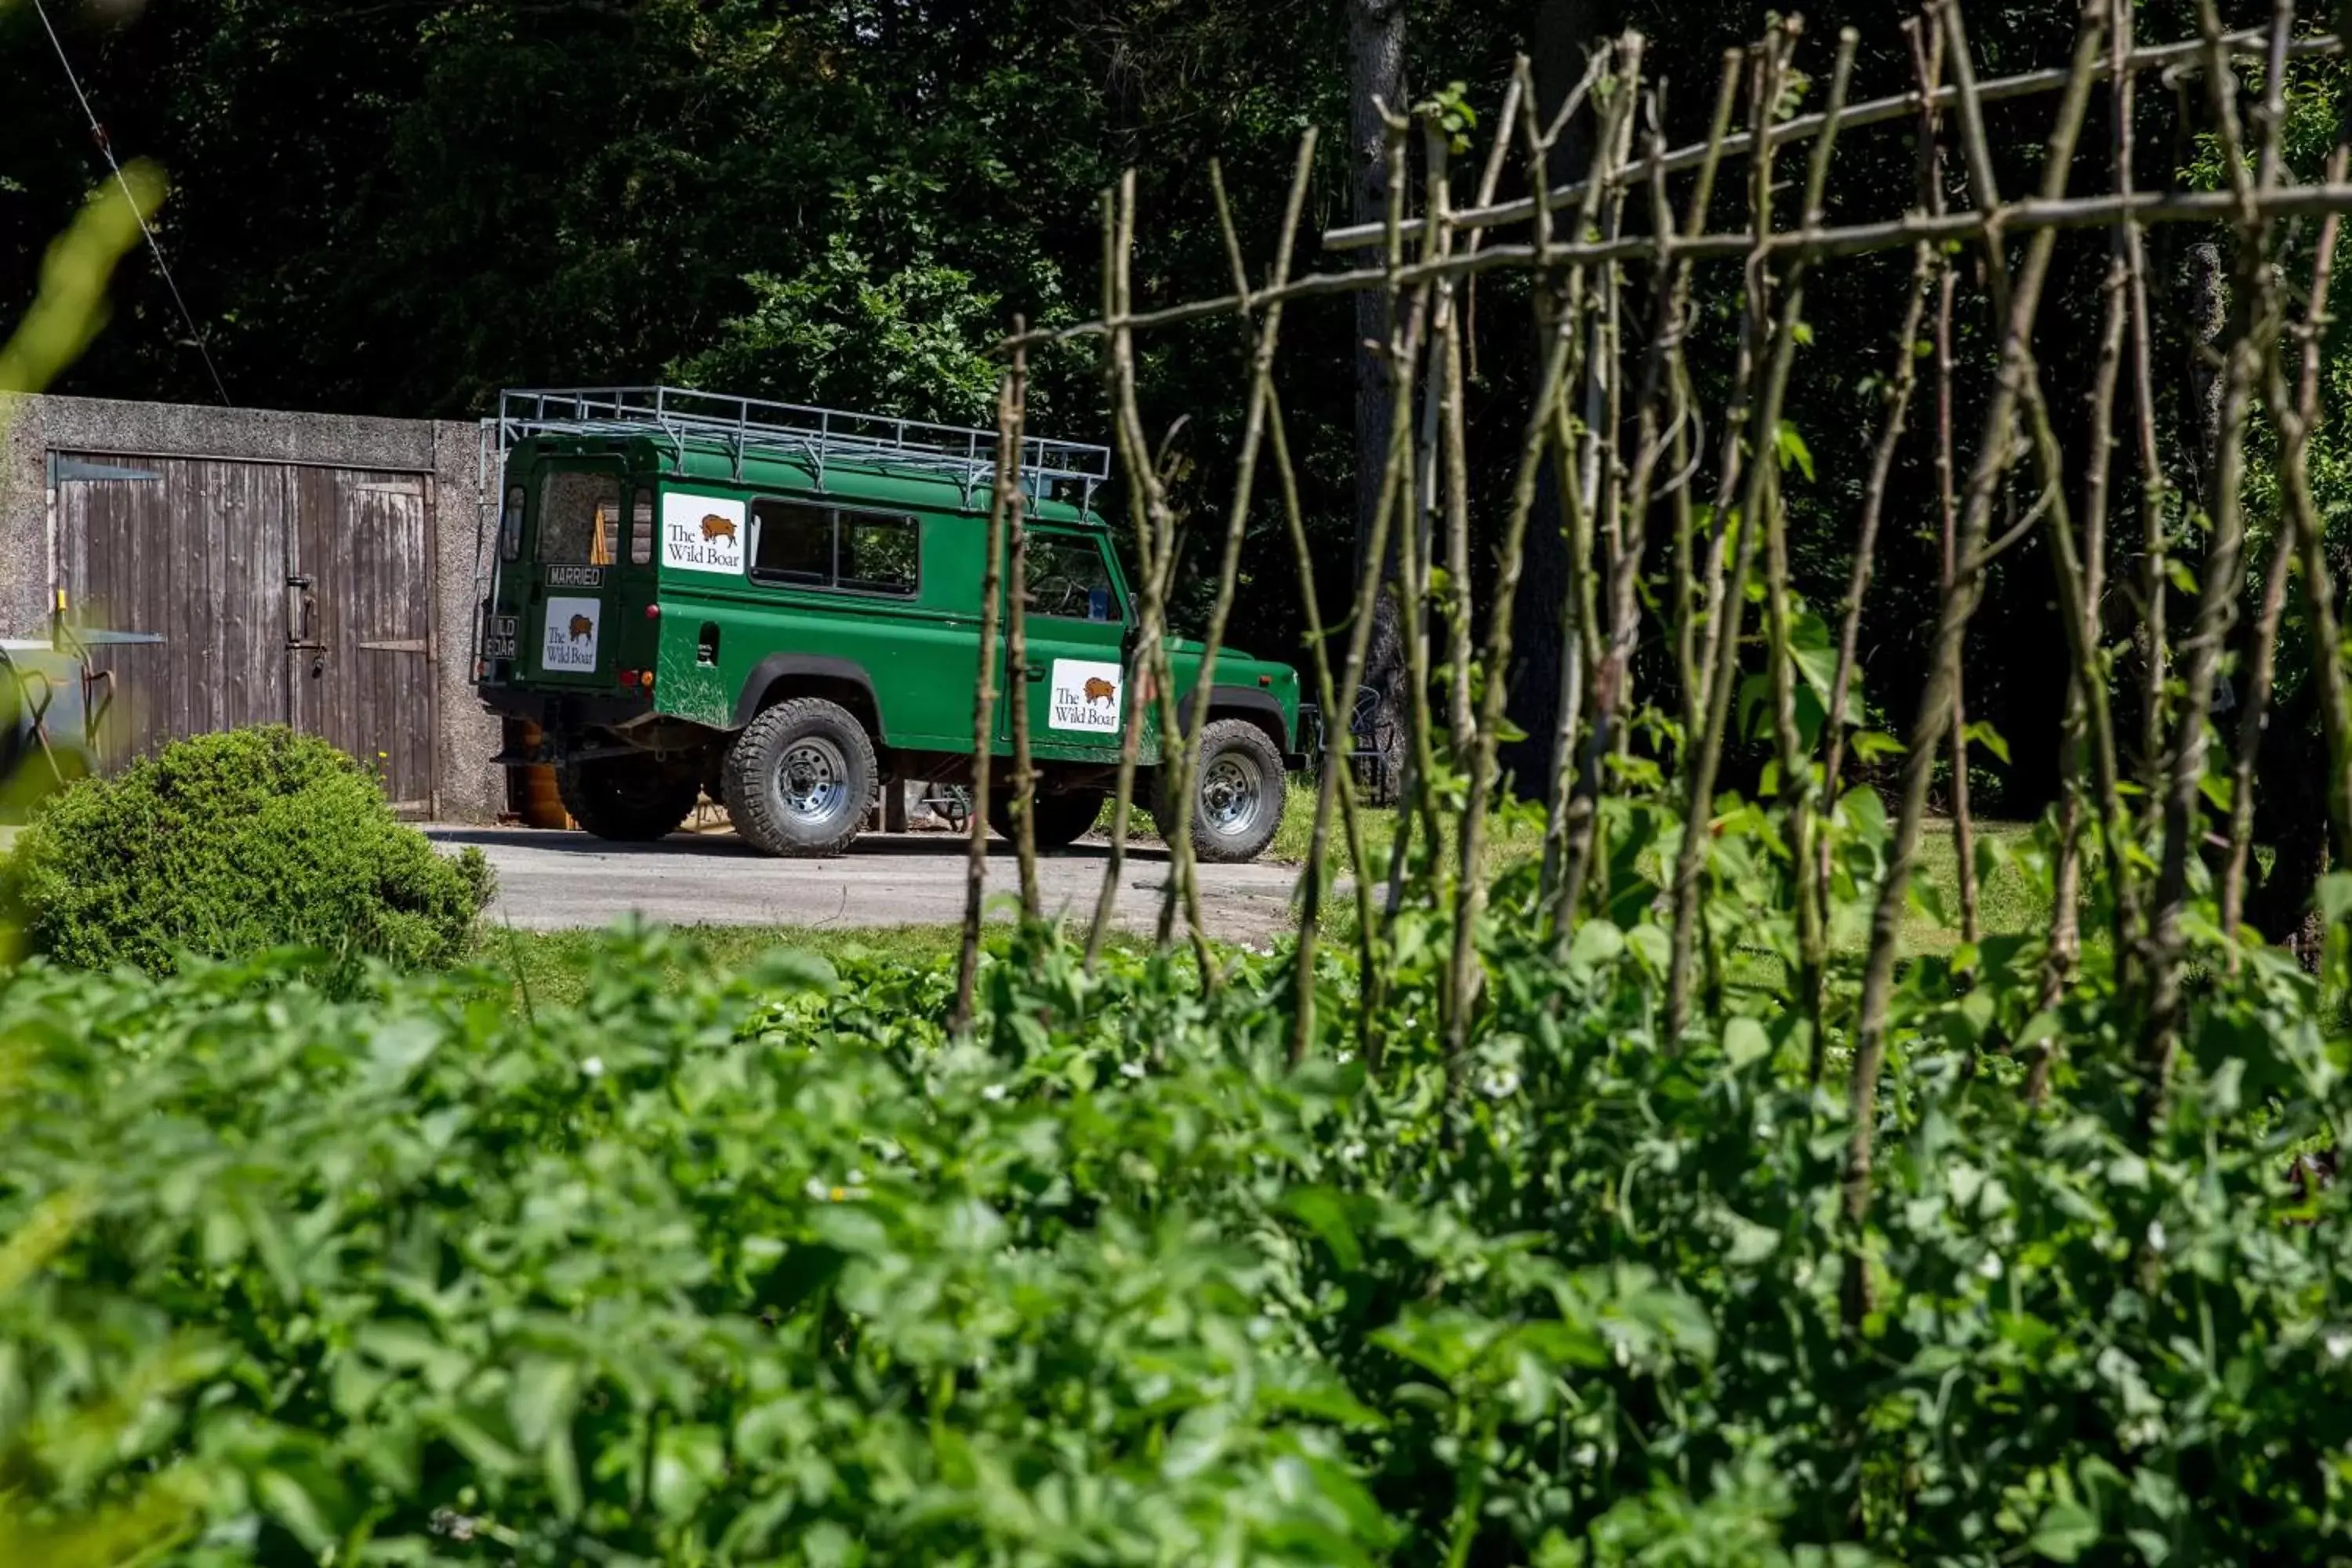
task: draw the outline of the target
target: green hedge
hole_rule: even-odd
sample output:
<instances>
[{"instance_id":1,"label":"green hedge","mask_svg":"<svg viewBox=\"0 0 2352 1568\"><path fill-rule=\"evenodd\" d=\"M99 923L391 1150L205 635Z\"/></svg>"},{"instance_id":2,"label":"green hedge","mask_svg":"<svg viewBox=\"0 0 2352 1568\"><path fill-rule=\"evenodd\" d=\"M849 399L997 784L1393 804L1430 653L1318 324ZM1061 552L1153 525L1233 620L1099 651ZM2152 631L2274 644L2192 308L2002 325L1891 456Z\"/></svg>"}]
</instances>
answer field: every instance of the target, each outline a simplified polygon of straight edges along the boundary
<instances>
[{"instance_id":1,"label":"green hedge","mask_svg":"<svg viewBox=\"0 0 2352 1568\"><path fill-rule=\"evenodd\" d=\"M390 813L376 780L325 742L282 727L265 727L184 739L111 778L82 782L47 802L20 837L4 872L6 905L30 951L78 967L130 966L165 973L187 954L232 957L285 945L312 949L339 964L373 957L407 967L443 964L463 956L491 888L491 873L477 849L450 858Z\"/></svg>"}]
</instances>

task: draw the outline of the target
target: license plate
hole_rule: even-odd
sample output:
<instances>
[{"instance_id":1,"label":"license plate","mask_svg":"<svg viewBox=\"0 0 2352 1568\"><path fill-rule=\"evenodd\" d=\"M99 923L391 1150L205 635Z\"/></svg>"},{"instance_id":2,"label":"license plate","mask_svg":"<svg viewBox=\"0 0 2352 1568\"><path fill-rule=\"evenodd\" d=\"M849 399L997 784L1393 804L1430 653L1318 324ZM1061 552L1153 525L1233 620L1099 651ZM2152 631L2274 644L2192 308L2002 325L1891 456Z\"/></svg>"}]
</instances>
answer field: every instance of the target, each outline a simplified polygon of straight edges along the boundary
<instances>
[{"instance_id":1,"label":"license plate","mask_svg":"<svg viewBox=\"0 0 2352 1568\"><path fill-rule=\"evenodd\" d=\"M518 633L518 619L511 616L490 617L484 640L483 658L498 659L511 659L517 657Z\"/></svg>"},{"instance_id":2,"label":"license plate","mask_svg":"<svg viewBox=\"0 0 2352 1568\"><path fill-rule=\"evenodd\" d=\"M603 569L595 566L554 566L547 569L546 581L551 587L594 588L602 585Z\"/></svg>"}]
</instances>

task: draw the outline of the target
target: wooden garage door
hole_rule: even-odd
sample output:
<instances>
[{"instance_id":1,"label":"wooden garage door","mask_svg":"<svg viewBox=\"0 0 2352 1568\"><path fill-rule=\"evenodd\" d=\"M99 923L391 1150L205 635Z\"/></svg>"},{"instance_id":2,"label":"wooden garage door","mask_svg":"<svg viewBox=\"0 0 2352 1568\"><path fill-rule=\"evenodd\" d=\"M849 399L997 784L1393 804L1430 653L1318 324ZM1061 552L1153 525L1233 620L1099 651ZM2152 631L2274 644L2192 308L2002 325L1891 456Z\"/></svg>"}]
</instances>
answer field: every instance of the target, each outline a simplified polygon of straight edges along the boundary
<instances>
[{"instance_id":1,"label":"wooden garage door","mask_svg":"<svg viewBox=\"0 0 2352 1568\"><path fill-rule=\"evenodd\" d=\"M123 723L111 736L110 760L144 753L178 736L255 723L287 722L325 738L378 773L400 810L423 816L432 809L434 715L429 479L421 475L206 459L95 454L55 455L59 578L79 620L116 630L160 634L161 645L100 647L100 663L117 671Z\"/></svg>"}]
</instances>

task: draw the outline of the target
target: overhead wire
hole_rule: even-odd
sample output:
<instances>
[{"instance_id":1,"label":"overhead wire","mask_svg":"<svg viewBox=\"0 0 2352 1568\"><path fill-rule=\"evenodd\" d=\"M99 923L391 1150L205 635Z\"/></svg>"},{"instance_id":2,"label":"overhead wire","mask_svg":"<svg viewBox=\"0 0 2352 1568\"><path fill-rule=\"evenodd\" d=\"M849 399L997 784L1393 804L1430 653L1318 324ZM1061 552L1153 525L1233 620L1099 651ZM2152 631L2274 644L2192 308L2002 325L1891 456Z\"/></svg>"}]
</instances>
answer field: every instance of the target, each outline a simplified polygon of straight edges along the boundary
<instances>
[{"instance_id":1,"label":"overhead wire","mask_svg":"<svg viewBox=\"0 0 2352 1568\"><path fill-rule=\"evenodd\" d=\"M33 0L33 5L90 129L91 135L130 206L181 319L189 332L222 405L232 403L203 333L188 306L157 238L130 185L111 147L110 140L81 84L58 31L47 14L43 0Z\"/></svg>"}]
</instances>

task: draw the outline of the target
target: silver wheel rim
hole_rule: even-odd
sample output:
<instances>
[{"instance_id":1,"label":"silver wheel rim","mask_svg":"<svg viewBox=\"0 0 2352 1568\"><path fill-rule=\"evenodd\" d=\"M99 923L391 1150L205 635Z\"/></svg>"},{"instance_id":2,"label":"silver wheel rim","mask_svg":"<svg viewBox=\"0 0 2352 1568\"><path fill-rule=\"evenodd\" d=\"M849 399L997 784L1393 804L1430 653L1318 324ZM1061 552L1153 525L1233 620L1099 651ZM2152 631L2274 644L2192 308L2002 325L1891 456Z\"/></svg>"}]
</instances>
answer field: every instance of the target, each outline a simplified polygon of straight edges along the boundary
<instances>
[{"instance_id":1,"label":"silver wheel rim","mask_svg":"<svg viewBox=\"0 0 2352 1568\"><path fill-rule=\"evenodd\" d=\"M814 824L827 821L840 813L848 796L848 767L841 750L821 736L806 736L793 742L779 763L778 790L785 812L802 822Z\"/></svg>"},{"instance_id":2,"label":"silver wheel rim","mask_svg":"<svg viewBox=\"0 0 2352 1568\"><path fill-rule=\"evenodd\" d=\"M1258 769L1243 757L1229 752L1212 759L1203 769L1199 793L1198 809L1205 827L1220 836L1235 837L1248 833L1255 826L1263 808L1263 788Z\"/></svg>"}]
</instances>

